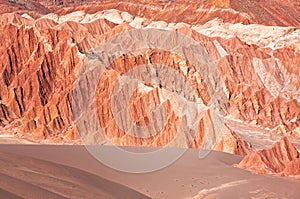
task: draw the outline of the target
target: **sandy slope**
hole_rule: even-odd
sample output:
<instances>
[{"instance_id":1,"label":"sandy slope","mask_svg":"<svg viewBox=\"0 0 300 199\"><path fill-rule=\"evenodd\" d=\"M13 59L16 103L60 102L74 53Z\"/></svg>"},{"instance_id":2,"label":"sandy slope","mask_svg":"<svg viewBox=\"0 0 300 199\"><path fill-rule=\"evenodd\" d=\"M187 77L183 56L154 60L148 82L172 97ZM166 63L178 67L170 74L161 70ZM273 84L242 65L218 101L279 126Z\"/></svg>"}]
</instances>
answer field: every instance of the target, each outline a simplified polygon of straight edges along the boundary
<instances>
[{"instance_id":1,"label":"sandy slope","mask_svg":"<svg viewBox=\"0 0 300 199\"><path fill-rule=\"evenodd\" d=\"M83 171L69 167L45 161L19 155L12 154L10 153L0 152L0 198L41 198L101 198L105 199L112 198L148 198L148 197L122 185L110 181Z\"/></svg>"},{"instance_id":2,"label":"sandy slope","mask_svg":"<svg viewBox=\"0 0 300 199\"><path fill-rule=\"evenodd\" d=\"M176 162L167 168L154 172L143 174L131 174L119 172L111 169L101 164L89 154L83 146L45 146L23 145L0 145L0 151L11 152L30 156L70 166L84 170L104 178L129 187L152 197L153 198L297 198L300 194L300 183L290 178L280 178L272 176L258 175L232 167L231 165L239 162L242 157L218 152L211 152L205 159L198 159L199 150L190 150L186 153ZM30 159L24 158L17 156L9 156L2 154L0 163L1 173L5 172L13 176L20 175L14 172L26 173L25 170L16 169L22 165L28 169L36 171L46 170L48 174L41 182L47 184L40 187L44 187L50 183L49 173L58 177L70 179L70 176L77 177L77 182L72 189L68 188L67 184L63 186L55 184L63 189L65 193L77 193L73 190L79 191L78 186L84 186L90 189L95 188L95 182L102 184L106 184L104 180L96 181L97 178L81 171L79 172L90 176L86 181L81 180L83 176L78 174L78 170L72 169L65 170L66 166L63 166L36 160L30 163ZM112 185L111 191L121 191L117 193L122 193L121 189L112 188L118 185ZM15 163L15 167L8 167L7 162ZM132 147L129 149L135 151L140 150L140 148ZM32 172L26 172L34 177L36 175ZM109 194L102 189L101 194ZM16 194L16 192L11 191L7 188L4 189ZM66 192L66 190L72 190L72 192ZM14 161L18 157L18 162ZM36 162L40 163L38 165L34 164ZM92 177L95 181L91 181ZM128 193L127 188L125 193ZM3 189L3 185L0 186Z\"/></svg>"}]
</instances>

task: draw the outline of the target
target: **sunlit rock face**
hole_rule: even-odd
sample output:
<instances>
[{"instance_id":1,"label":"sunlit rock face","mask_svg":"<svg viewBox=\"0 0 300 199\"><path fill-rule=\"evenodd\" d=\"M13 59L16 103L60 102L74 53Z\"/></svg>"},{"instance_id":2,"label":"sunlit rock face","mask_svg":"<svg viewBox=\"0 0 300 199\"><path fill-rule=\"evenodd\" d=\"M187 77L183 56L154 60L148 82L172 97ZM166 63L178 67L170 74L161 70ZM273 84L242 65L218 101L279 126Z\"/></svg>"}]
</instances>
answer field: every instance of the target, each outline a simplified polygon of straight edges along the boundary
<instances>
[{"instance_id":1,"label":"sunlit rock face","mask_svg":"<svg viewBox=\"0 0 300 199\"><path fill-rule=\"evenodd\" d=\"M300 155L296 148L292 145L286 137L283 137L281 140L274 144L273 148L261 150L243 157L245 158L237 165L237 167L253 171L260 174L271 174L275 173L284 176L293 176L299 179L300 175L300 169L299 165Z\"/></svg>"},{"instance_id":2,"label":"sunlit rock face","mask_svg":"<svg viewBox=\"0 0 300 199\"><path fill-rule=\"evenodd\" d=\"M67 143L76 144L85 142L121 145L148 146L169 146L213 149L241 155L245 155L260 149L270 148L283 136L287 136L290 142L299 150L300 144L300 57L299 2L295 0L286 2L282 1L268 1L227 1L169 2L163 1L105 2L33 1L26 5L20 1L1 1L0 32L0 128L2 134L11 134L34 142L47 143ZM84 98L74 98L74 88L84 66L88 63L89 67L98 66L97 58L89 58L100 54L99 46L128 31L142 31L154 29L176 32L191 39L199 45L203 51L201 55L204 64L200 70L189 61L186 54L181 55L161 49L146 49L116 56L109 66L103 68L101 76L95 85L93 106L100 131L86 137L77 130L82 128L74 125L74 103L85 103ZM132 93L119 89L120 81L126 83L129 71L134 71L131 76L144 78L142 70L135 70L136 66L161 64L178 75L149 73L149 81L142 81ZM285 167L287 173L293 172L298 163L294 161ZM83 87L79 90L78 96L89 96L88 87ZM128 99L126 106L112 106L113 101L122 104L122 99ZM163 85L153 80L159 76L167 82ZM188 105L182 105L178 100L178 96L183 96ZM143 135L136 136L139 129L149 128ZM124 120L117 122L115 116L119 112ZM209 78L218 80L219 87L214 87L214 83ZM155 38L167 43L159 33ZM165 111L152 113L158 106ZM192 92L183 83L188 81ZM131 133L125 132L130 128L135 128ZM123 111L124 107L128 109L128 114ZM129 36L128 40L135 38Z\"/></svg>"}]
</instances>

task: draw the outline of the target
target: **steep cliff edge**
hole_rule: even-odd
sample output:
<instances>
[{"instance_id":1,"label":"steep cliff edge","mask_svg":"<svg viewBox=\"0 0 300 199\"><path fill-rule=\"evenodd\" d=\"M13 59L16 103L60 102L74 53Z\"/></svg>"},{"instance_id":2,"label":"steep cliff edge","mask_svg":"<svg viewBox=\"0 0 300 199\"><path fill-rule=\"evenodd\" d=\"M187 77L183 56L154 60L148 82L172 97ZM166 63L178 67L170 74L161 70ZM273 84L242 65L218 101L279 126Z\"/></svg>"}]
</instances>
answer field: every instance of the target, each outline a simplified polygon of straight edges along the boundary
<instances>
[{"instance_id":1,"label":"steep cliff edge","mask_svg":"<svg viewBox=\"0 0 300 199\"><path fill-rule=\"evenodd\" d=\"M248 155L244 157L244 158L236 167L249 170L261 174L276 174L284 176L294 176L300 180L300 163L299 165L300 157L300 153L296 149L289 141L285 136L281 140L276 143L272 148L259 151Z\"/></svg>"},{"instance_id":2,"label":"steep cliff edge","mask_svg":"<svg viewBox=\"0 0 300 199\"><path fill-rule=\"evenodd\" d=\"M0 15L0 75L0 131L37 142L68 143L82 143L73 122L72 112L74 83L81 68L97 47L115 36L130 30L145 30L151 28L176 31L191 38L203 47L206 54L205 59L210 59L217 68L213 72L219 74L224 86L217 94L224 95L224 102L211 103L215 100L203 75L205 71L198 71L185 59L168 52L151 50L122 55L105 72L98 85L95 105L100 125L111 142L118 145L164 146L176 136L179 121L190 125L192 119L186 119L180 111L184 112L183 107L178 106L175 99L179 91L149 84L142 84L130 98L129 109L131 119L139 126L147 126L151 121L150 112L156 105L165 108L169 124L159 136L150 135L148 139L135 139L120 130L114 122L111 106L112 92L117 80L124 76L122 70L142 64L157 63L168 65L193 85L198 97L197 103L206 106L200 112L204 115L198 125L198 131L192 134L182 135L174 146L194 147L198 148L203 147L243 155L249 154L253 150L251 146L264 146L265 139L272 143L282 136L288 136L292 143L299 148L300 126L300 33L297 15L287 15L281 20L275 17L273 13L282 13L281 9L299 9L295 0L285 4L279 1L272 3L277 9L267 13L271 18L260 16L261 11L250 10L251 6L258 4L262 7L266 4L256 1L243 8L238 1L211 1L207 3L171 2L159 2L147 3L140 1L135 3L124 1L117 3L112 2L79 4L53 5L43 3L45 8L53 11L48 14L36 13L36 11L26 12L26 6ZM211 105L219 109L224 108L221 128L210 131L219 121L213 121ZM285 169L289 171L299 163L292 163ZM262 132L246 128L259 127ZM83 95L86 88L81 89ZM242 131L240 125L245 125ZM174 12L178 13L174 18Z\"/></svg>"},{"instance_id":3,"label":"steep cliff edge","mask_svg":"<svg viewBox=\"0 0 300 199\"><path fill-rule=\"evenodd\" d=\"M31 12L33 15L35 11L37 15L38 13L42 14L45 14L50 13L50 10L41 4L37 1L33 0L0 0L0 14L7 13L15 11Z\"/></svg>"},{"instance_id":4,"label":"steep cliff edge","mask_svg":"<svg viewBox=\"0 0 300 199\"><path fill-rule=\"evenodd\" d=\"M87 6L90 3L94 4L96 2L91 0L66 1L60 0L62 1L56 1L60 6L71 7L71 8L57 11L59 13L64 14L76 11L77 10L82 10L86 8L86 12L93 13L98 9L115 9L128 12L132 15L146 18L157 21L160 20L177 23L180 22L190 23L193 25L206 22L218 17L227 22L234 23L255 24L259 24L271 26L294 26L298 28L300 27L300 2L296 0L283 1L281 0L268 1L254 0L204 0L196 1L192 0L178 1L156 0L150 2L145 0L129 1L122 1L116 4L111 1L100 2L102 4L93 7ZM53 1L44 1L43 4L49 7L53 10L57 10L57 6L53 6ZM71 6L77 4L77 8ZM175 17L173 13L177 13Z\"/></svg>"}]
</instances>

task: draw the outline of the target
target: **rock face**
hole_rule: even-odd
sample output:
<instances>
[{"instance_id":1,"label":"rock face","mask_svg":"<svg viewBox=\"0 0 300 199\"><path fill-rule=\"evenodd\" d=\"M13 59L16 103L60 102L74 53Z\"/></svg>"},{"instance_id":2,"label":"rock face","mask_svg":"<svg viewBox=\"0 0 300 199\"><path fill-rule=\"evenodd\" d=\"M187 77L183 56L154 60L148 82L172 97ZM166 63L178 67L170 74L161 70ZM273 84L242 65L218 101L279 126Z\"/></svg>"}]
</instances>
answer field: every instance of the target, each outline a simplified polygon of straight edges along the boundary
<instances>
[{"instance_id":1,"label":"rock face","mask_svg":"<svg viewBox=\"0 0 300 199\"><path fill-rule=\"evenodd\" d=\"M295 26L299 28L300 23L299 16L300 2L296 0L292 0L287 2L280 0L269 1L251 0L244 1L240 0L230 0L230 7L238 11L239 12L243 12L248 14L252 19L256 23L268 25L291 26L291 25ZM286 13L291 13L287 16Z\"/></svg>"},{"instance_id":2,"label":"rock face","mask_svg":"<svg viewBox=\"0 0 300 199\"><path fill-rule=\"evenodd\" d=\"M45 143L82 143L78 129L87 127L74 125L74 105L88 103L84 100L90 95L90 78L77 92L78 98L74 97L74 88L79 79L87 76L82 69L89 63L89 71L98 66L100 62L97 56L104 50L98 48L117 36L133 30L143 32L151 28L178 33L192 40L202 47L196 57L203 61L200 70L189 60L187 52L180 56L172 51L148 48L114 55L115 60L100 70L103 74L95 84L95 104L88 104L95 108L97 122L102 130L101 135L97 131L85 139L94 143L106 143L119 145L164 146L176 138L173 146L203 148L213 149L243 155L249 154L253 150L261 149L273 144L282 136L287 136L296 147L300 147L300 58L299 1L293 0L286 2L277 0L270 2L254 0L245 2L237 0L192 2L188 1L169 2L161 1L146 2L141 0L132 2L128 1L115 2L52 1L1 1L0 29L0 133L11 134L31 141ZM159 74L142 71L131 73L136 78L145 78L150 73L150 81L141 81L136 89L131 93L118 89L120 85L119 81L129 77L128 72L143 64L155 65L162 64L178 75L170 75L169 71ZM148 129L146 134L138 138L134 137L138 130L128 134L125 129L131 127L131 120L137 129ZM291 174L300 162L293 161L285 167L279 168ZM128 115L123 111L124 107L110 106L114 102L123 103L124 98L128 99ZM170 44L176 39L164 40L163 33L159 33L152 38L162 40L156 44ZM183 106L177 102L181 95L187 103ZM150 124L159 124L162 120L168 124L161 128ZM182 85L186 82L190 83L192 92ZM166 83L151 81L161 77ZM159 111L152 113L158 107L165 109L164 113ZM191 115L201 118L196 123ZM114 118L119 114L122 120L118 121ZM159 134L153 133L153 129L160 130ZM130 35L128 41L137 37ZM90 121L96 120L91 117Z\"/></svg>"},{"instance_id":3,"label":"rock face","mask_svg":"<svg viewBox=\"0 0 300 199\"><path fill-rule=\"evenodd\" d=\"M42 14L46 14L50 12L50 10L42 5L36 1L28 0L2 0L0 1L0 5L1 11L0 9L0 14L5 13L13 12L14 11L19 11L32 12L33 15L34 13L34 12Z\"/></svg>"},{"instance_id":4,"label":"rock face","mask_svg":"<svg viewBox=\"0 0 300 199\"><path fill-rule=\"evenodd\" d=\"M289 141L286 137L284 137L279 141L270 149L261 150L250 154L244 157L244 158L236 167L253 171L260 174L273 174L273 173L285 176L294 176L300 179L300 166L299 162L300 158L300 154L297 150Z\"/></svg>"}]
</instances>

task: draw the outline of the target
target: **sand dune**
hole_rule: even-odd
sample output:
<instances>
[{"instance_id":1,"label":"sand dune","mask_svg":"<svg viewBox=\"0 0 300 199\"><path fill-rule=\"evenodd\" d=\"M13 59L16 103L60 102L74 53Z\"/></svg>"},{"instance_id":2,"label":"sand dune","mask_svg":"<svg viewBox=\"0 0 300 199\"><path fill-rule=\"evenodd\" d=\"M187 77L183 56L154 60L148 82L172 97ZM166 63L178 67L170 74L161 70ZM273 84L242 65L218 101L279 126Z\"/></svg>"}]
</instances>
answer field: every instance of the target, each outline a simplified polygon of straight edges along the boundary
<instances>
[{"instance_id":1,"label":"sand dune","mask_svg":"<svg viewBox=\"0 0 300 199\"><path fill-rule=\"evenodd\" d=\"M55 198L101 198L105 199L112 198L148 198L148 197L122 185L110 181L83 171L66 166L60 165L55 163L51 163L46 161L9 153L0 152L0 198Z\"/></svg>"},{"instance_id":2,"label":"sand dune","mask_svg":"<svg viewBox=\"0 0 300 199\"><path fill-rule=\"evenodd\" d=\"M190 149L177 161L168 167L154 172L139 174L133 174L120 172L109 168L103 165L87 152L84 146L9 145L0 145L1 156L0 169L0 173L8 175L15 179L23 180L34 185L35 189L41 188L60 195L75 198L82 195L77 194L100 194L96 196L101 199L101 196L110 197L118 197L121 193L123 199L126 193L133 198L140 198L145 197L129 189L120 185L121 184L151 197L164 199L169 198L179 199L184 198L282 198L297 199L300 194L300 183L291 178L270 176L268 175L259 175L233 167L232 165L240 162L243 157L225 153L212 151L204 159L199 159L199 150ZM1 180L1 189L17 195L22 193L4 186ZM141 151L140 147L125 147L131 151ZM24 155L49 161L56 163L46 162L26 157L22 157ZM9 154L6 152L21 154L22 156ZM81 169L90 173L86 173L76 169ZM87 195L83 195L87 198L92 198ZM74 167L69 169L68 165Z\"/></svg>"}]
</instances>

